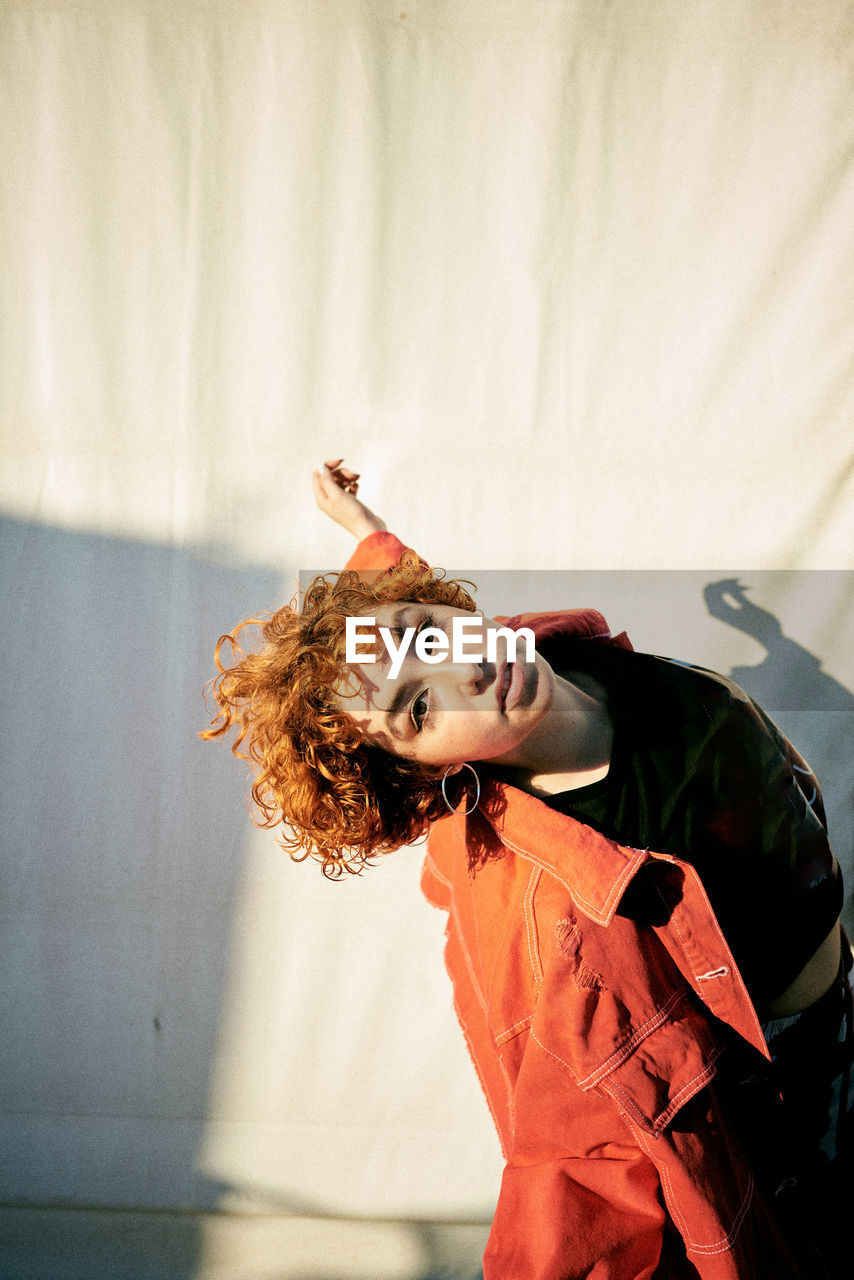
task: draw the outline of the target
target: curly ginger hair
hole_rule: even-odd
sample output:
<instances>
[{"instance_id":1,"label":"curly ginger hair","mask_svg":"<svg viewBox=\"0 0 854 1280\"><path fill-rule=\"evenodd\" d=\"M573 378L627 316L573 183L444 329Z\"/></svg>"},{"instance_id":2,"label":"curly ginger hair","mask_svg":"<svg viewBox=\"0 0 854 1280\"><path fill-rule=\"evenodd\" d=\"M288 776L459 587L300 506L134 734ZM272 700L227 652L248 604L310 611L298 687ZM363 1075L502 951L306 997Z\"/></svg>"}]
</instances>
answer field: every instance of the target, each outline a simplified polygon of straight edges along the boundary
<instances>
[{"instance_id":1,"label":"curly ginger hair","mask_svg":"<svg viewBox=\"0 0 854 1280\"><path fill-rule=\"evenodd\" d=\"M279 841L296 861L315 858L328 878L358 873L374 858L422 837L432 821L447 812L437 776L413 762L368 743L352 716L340 709L336 696L355 679L344 661L346 616L370 614L374 606L405 601L446 604L474 612L476 605L461 581L444 579L443 571L429 568L410 551L394 567L369 583L353 570L317 576L299 599L267 616L249 618L219 639L214 656L218 674L207 686L220 710L200 737L214 740L236 729L231 751L254 768L252 821L263 828L284 824ZM244 630L260 627L263 648L247 653L242 646ZM463 789L462 779L450 778L452 801ZM226 649L233 661L225 664Z\"/></svg>"}]
</instances>

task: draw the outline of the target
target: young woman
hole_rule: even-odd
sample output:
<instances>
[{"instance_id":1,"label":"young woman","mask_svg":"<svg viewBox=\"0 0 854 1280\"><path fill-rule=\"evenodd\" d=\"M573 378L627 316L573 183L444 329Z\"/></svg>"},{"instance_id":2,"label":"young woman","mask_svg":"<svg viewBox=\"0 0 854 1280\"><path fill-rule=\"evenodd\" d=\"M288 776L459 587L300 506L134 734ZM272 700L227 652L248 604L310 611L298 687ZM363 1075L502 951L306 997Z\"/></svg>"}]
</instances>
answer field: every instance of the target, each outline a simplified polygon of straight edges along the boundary
<instances>
[{"instance_id":1,"label":"young woman","mask_svg":"<svg viewBox=\"0 0 854 1280\"><path fill-rule=\"evenodd\" d=\"M837 1273L848 1174L842 1149L851 1043L850 953L839 924L843 885L826 836L820 793L807 765L761 710L734 683L710 672L637 652L592 609L481 622L495 636L493 653L453 654L454 619L472 619L474 603L462 584L447 581L399 543L357 498L357 477L333 461L313 477L318 506L360 540L347 572L314 580L301 601L262 621L262 648L243 652L240 627L217 646L217 717L206 737L238 731L233 749L253 762L261 821L288 824L282 842L298 857L315 856L326 874L339 875L430 831L422 885L429 899L449 912L446 954L460 1020L501 1138L507 1165L483 1267L486 1280L637 1280L651 1276L713 1280L822 1280ZM536 635L535 655L511 660L511 632L527 626ZM347 653L357 618L360 649Z\"/></svg>"}]
</instances>

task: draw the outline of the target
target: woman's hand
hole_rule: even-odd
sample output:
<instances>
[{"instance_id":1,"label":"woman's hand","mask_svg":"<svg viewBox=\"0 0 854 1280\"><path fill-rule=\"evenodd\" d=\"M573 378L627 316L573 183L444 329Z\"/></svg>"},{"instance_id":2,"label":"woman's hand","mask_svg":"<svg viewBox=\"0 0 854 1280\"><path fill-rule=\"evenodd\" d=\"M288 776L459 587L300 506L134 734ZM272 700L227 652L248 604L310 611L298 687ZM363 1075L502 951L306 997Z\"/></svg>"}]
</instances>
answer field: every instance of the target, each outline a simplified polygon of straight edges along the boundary
<instances>
[{"instance_id":1,"label":"woman's hand","mask_svg":"<svg viewBox=\"0 0 854 1280\"><path fill-rule=\"evenodd\" d=\"M319 509L359 540L373 532L386 530L386 523L357 498L359 475L341 466L342 459L332 461L328 461L312 475L312 480L316 503Z\"/></svg>"}]
</instances>

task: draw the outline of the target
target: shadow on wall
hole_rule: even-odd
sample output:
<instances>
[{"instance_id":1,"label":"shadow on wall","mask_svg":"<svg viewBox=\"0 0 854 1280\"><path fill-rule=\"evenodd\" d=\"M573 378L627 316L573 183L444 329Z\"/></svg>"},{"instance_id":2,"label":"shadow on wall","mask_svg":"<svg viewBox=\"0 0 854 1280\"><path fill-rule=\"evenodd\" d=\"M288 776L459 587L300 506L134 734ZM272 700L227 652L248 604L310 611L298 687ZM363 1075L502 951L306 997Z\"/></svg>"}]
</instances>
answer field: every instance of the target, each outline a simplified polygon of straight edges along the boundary
<instances>
[{"instance_id":1,"label":"shadow on wall","mask_svg":"<svg viewBox=\"0 0 854 1280\"><path fill-rule=\"evenodd\" d=\"M706 584L703 594L709 615L751 636L767 651L763 660L754 666L734 666L729 675L750 694L781 727L814 768L826 799L830 839L843 870L847 893L843 917L850 936L854 936L854 693L823 670L819 658L785 634L779 620L772 612L747 598L747 587L736 578L725 578Z\"/></svg>"},{"instance_id":2,"label":"shadow on wall","mask_svg":"<svg viewBox=\"0 0 854 1280\"><path fill-rule=\"evenodd\" d=\"M10 1205L186 1210L215 1208L221 1191L193 1171L204 1125L235 896L239 886L247 817L235 800L233 763L228 751L212 751L195 736L206 720L201 688L212 673L212 648L225 620L237 620L267 601L273 606L281 580L268 570L223 567L190 550L78 533L2 519L4 704L7 728L0 770L2 801L2 999L0 1013L0 1202ZM192 1242L184 1241L185 1275L195 1274Z\"/></svg>"},{"instance_id":3,"label":"shadow on wall","mask_svg":"<svg viewBox=\"0 0 854 1280\"><path fill-rule=\"evenodd\" d=\"M198 1172L236 899L240 888L247 816L234 801L234 761L195 737L206 719L200 691L212 672L212 643L225 624L278 602L281 578L267 569L226 567L195 551L76 533L2 519L4 694L7 730L0 766L2 801L2 997L0 1011L0 1224L7 1248L0 1269L3 1280L106 1280L213 1275L217 1268L206 1232L227 1188ZM732 673L810 757L834 802L830 831L851 884L853 696L826 673L813 655L785 636L774 615L748 601L740 584L729 578L704 588L711 615L756 637L767 649L764 662ZM474 1277L484 1229L400 1222L393 1229L412 1246L413 1268L398 1274L428 1280ZM311 1221L300 1247L312 1249L299 1280L382 1274L377 1267L355 1272L343 1253L337 1266L313 1239L333 1229L308 1205L271 1206L271 1214ZM284 1260L261 1275L295 1278L298 1272ZM374 1226L353 1224L367 1241Z\"/></svg>"},{"instance_id":4,"label":"shadow on wall","mask_svg":"<svg viewBox=\"0 0 854 1280\"><path fill-rule=\"evenodd\" d=\"M0 766L3 985L0 1009L0 1272L1 1280L187 1280L200 1276L338 1280L352 1276L469 1280L478 1275L484 1228L410 1223L381 1224L324 1222L322 1205L271 1204L269 1218L215 1213L232 1189L199 1172L235 907L241 886L247 817L235 796L235 765L230 753L197 740L207 720L201 690L213 672L212 649L223 627L280 602L284 572L226 566L194 550L79 533L1 518L5 740ZM394 1241L403 1266L381 1256L383 1240Z\"/></svg>"}]
</instances>

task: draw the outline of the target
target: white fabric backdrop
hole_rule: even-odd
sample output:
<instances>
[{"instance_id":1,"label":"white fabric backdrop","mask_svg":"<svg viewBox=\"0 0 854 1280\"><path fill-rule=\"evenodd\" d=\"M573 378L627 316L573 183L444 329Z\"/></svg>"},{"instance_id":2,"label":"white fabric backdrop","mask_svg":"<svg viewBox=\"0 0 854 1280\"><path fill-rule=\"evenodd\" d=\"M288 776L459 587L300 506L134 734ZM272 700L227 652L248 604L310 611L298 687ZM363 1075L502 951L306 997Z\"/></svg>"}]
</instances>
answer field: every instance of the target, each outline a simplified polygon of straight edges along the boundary
<instances>
[{"instance_id":1,"label":"white fabric backdrop","mask_svg":"<svg viewBox=\"0 0 854 1280\"><path fill-rule=\"evenodd\" d=\"M418 897L419 850L405 850L358 881L331 886L247 825L240 769L223 750L196 742L214 639L242 616L282 601L301 567L337 567L350 551L345 534L315 516L308 473L321 458L342 453L364 473L364 497L430 559L468 571L533 571L484 588L487 608L597 603L642 646L741 674L824 772L839 854L851 872L854 595L851 504L854 335L854 5L848 0L617 0L268 0L7 0L0 13L3 335L0 351L6 737L2 769L4 858L0 1200L162 1207L241 1206L273 1212L488 1218L501 1171L496 1141L455 1024L440 955L443 922ZM731 627L706 610L704 586L738 576L788 637L762 645L729 594Z\"/></svg>"}]
</instances>

